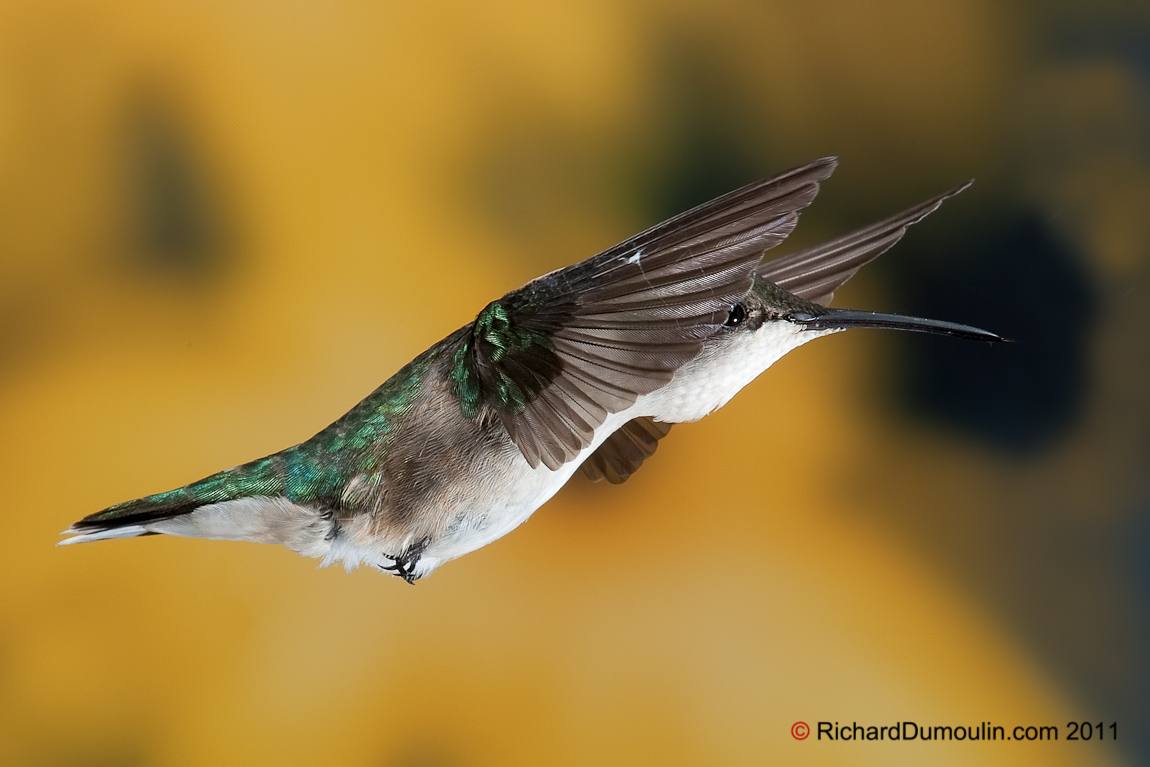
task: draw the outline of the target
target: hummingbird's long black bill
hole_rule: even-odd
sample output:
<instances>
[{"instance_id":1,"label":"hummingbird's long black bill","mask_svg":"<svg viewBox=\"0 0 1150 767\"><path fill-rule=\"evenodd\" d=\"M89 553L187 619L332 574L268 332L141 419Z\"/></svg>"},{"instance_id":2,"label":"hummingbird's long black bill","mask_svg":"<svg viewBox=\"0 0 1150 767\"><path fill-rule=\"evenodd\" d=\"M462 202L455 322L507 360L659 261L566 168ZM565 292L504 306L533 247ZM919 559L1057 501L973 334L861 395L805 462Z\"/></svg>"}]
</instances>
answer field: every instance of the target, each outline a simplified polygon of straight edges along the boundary
<instances>
[{"instance_id":1,"label":"hummingbird's long black bill","mask_svg":"<svg viewBox=\"0 0 1150 767\"><path fill-rule=\"evenodd\" d=\"M1002 342L1007 340L999 335L976 327L944 321L900 315L832 308L827 308L824 314L816 315L806 312L798 312L788 315L788 320L807 329L816 330L832 330L854 328L869 328L892 329L943 335L986 342Z\"/></svg>"}]
</instances>

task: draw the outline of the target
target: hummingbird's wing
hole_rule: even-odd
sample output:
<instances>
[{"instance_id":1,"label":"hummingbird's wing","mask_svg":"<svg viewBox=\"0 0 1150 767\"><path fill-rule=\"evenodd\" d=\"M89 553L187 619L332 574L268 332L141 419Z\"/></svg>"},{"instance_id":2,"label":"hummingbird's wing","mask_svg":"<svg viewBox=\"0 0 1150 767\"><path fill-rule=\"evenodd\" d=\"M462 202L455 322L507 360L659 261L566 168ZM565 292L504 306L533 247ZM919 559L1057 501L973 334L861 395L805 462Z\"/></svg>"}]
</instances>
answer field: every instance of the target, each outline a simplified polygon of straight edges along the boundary
<instances>
[{"instance_id":1,"label":"hummingbird's wing","mask_svg":"<svg viewBox=\"0 0 1150 767\"><path fill-rule=\"evenodd\" d=\"M967 183L935 197L892 217L817 246L801 250L761 264L756 271L760 276L799 297L826 306L832 300L834 291L852 277L863 266L872 261L899 241L908 227L920 221L939 207L944 201L969 187L972 182Z\"/></svg>"},{"instance_id":2,"label":"hummingbird's wing","mask_svg":"<svg viewBox=\"0 0 1150 767\"><path fill-rule=\"evenodd\" d=\"M612 484L621 484L637 471L644 461L655 453L659 441L669 433L673 424L655 421L653 417L641 417L632 420L609 436L580 467L583 474L592 481L597 482L605 479Z\"/></svg>"},{"instance_id":3,"label":"hummingbird's wing","mask_svg":"<svg viewBox=\"0 0 1150 767\"><path fill-rule=\"evenodd\" d=\"M465 413L476 415L486 407L494 411L529 464L557 469L592 443L595 430L609 414L627 409L640 396L669 383L676 369L699 354L704 340L719 330L732 307L750 288L751 276L764 251L780 243L797 223L797 212L814 200L820 182L833 173L835 159L825 158L727 194L659 224L594 257L536 279L485 308L470 327L454 357L451 382Z\"/></svg>"},{"instance_id":4,"label":"hummingbird's wing","mask_svg":"<svg viewBox=\"0 0 1150 767\"><path fill-rule=\"evenodd\" d=\"M861 268L898 242L909 226L920 221L940 206L942 202L967 188L969 183L942 194L892 217L828 242L790 254L759 265L758 274L801 298L825 305L832 300L834 291L848 280ZM581 466L582 473L592 481L606 480L614 485L624 482L655 452L659 440L668 434L672 424L657 422L650 418L640 418L629 422L609 437Z\"/></svg>"}]
</instances>

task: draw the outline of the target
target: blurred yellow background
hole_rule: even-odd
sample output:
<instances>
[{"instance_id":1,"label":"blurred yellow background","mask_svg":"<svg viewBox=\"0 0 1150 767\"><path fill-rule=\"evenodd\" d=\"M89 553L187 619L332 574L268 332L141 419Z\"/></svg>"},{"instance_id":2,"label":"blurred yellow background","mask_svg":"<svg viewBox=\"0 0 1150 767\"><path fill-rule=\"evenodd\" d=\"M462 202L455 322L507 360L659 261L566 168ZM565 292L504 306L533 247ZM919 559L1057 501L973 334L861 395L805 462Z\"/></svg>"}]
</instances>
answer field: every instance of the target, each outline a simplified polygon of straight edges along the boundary
<instances>
[{"instance_id":1,"label":"blurred yellow background","mask_svg":"<svg viewBox=\"0 0 1150 767\"><path fill-rule=\"evenodd\" d=\"M368 765L372 766L826 764L1130 764L1150 761L1150 566L1150 300L1150 13L1116 2L749 2L179 2L8 2L0 5L0 458L6 543L0 587L0 763L15 765ZM632 481L620 488L575 481L520 530L411 586L370 571L323 570L281 548L160 537L54 549L59 530L108 504L174 487L306 439L493 298L541 273L586 257L673 213L741 184L828 153L842 162L792 239L802 245L894 212L973 176L979 181L838 294L836 304L982 324L1019 340L993 349L861 331L818 342L787 357L714 417L677 429ZM1057 725L1057 743L827 743L790 737L795 722ZM1066 742L1067 721L1118 722L1119 742Z\"/></svg>"}]
</instances>

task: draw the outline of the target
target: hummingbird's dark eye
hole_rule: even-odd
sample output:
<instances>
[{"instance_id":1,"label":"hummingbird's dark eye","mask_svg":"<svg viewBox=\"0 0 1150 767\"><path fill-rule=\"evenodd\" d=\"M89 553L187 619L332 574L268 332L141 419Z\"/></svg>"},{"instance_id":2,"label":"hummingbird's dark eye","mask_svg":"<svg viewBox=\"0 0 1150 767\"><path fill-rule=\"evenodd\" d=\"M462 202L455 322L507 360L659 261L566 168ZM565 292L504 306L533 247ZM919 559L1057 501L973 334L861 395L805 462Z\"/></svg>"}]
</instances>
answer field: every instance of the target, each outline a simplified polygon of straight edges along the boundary
<instances>
[{"instance_id":1,"label":"hummingbird's dark eye","mask_svg":"<svg viewBox=\"0 0 1150 767\"><path fill-rule=\"evenodd\" d=\"M746 311L742 304L735 304L730 311L728 317L724 323L724 327L734 327L740 325L746 318Z\"/></svg>"}]
</instances>

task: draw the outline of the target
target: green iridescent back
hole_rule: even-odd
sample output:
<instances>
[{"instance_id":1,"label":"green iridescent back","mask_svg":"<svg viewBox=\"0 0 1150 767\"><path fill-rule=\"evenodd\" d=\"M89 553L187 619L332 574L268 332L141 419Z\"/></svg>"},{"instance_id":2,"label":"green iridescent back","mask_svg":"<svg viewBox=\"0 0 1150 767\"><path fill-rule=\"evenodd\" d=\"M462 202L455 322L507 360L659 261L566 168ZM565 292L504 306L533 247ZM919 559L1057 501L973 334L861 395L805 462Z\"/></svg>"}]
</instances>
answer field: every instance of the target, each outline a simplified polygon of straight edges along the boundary
<instances>
[{"instance_id":1,"label":"green iridescent back","mask_svg":"<svg viewBox=\"0 0 1150 767\"><path fill-rule=\"evenodd\" d=\"M114 505L90 517L94 522L113 520L126 524L176 516L203 505L249 497L282 497L294 503L321 508L338 508L349 479L358 475L375 476L399 423L420 394L431 361L442 349L437 345L404 367L338 420L305 442L277 453L210 476L177 489Z\"/></svg>"}]
</instances>

